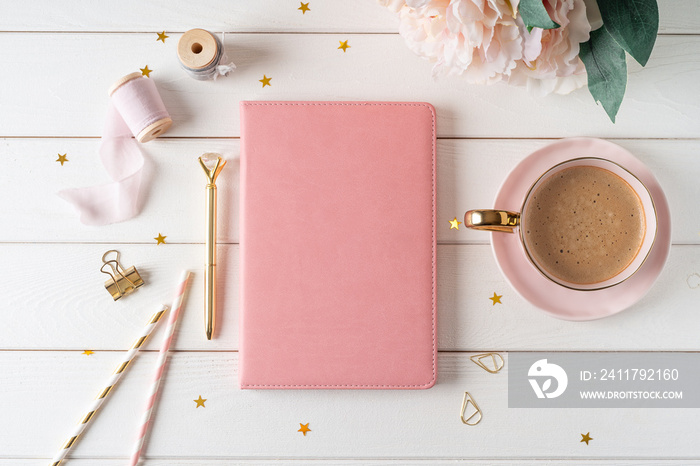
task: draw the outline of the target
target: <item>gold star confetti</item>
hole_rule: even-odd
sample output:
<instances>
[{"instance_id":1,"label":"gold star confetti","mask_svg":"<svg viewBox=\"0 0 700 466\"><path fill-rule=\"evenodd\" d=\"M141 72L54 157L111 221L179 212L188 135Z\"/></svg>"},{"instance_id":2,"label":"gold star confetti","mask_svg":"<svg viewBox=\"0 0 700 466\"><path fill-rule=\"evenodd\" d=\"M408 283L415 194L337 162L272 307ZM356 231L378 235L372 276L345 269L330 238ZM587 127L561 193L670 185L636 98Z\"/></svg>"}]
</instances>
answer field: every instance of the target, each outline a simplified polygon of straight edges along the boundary
<instances>
[{"instance_id":1,"label":"gold star confetti","mask_svg":"<svg viewBox=\"0 0 700 466\"><path fill-rule=\"evenodd\" d=\"M65 162L68 162L67 156L67 152L66 154L58 154L58 159L55 161L61 163L61 165L62 167Z\"/></svg>"},{"instance_id":2,"label":"gold star confetti","mask_svg":"<svg viewBox=\"0 0 700 466\"><path fill-rule=\"evenodd\" d=\"M450 229L455 229L459 230L459 225L463 222L458 221L456 217L454 219L449 221L450 225Z\"/></svg>"},{"instance_id":3,"label":"gold star confetti","mask_svg":"<svg viewBox=\"0 0 700 466\"><path fill-rule=\"evenodd\" d=\"M338 48L343 50L345 53L347 48L351 48L352 47L348 45L348 40L344 41L339 41L340 45Z\"/></svg>"},{"instance_id":4,"label":"gold star confetti","mask_svg":"<svg viewBox=\"0 0 700 466\"><path fill-rule=\"evenodd\" d=\"M497 295L494 291L494 293L493 297L488 298L493 301L493 303L494 307L496 303L498 303L502 304L500 300L500 297L501 299L502 295Z\"/></svg>"},{"instance_id":5,"label":"gold star confetti","mask_svg":"<svg viewBox=\"0 0 700 466\"><path fill-rule=\"evenodd\" d=\"M163 42L164 43L166 38L170 37L167 35L166 34L164 30L163 32L159 33L157 33L158 38L156 39L157 41L159 40Z\"/></svg>"},{"instance_id":6,"label":"gold star confetti","mask_svg":"<svg viewBox=\"0 0 700 466\"><path fill-rule=\"evenodd\" d=\"M266 85L271 86L270 82L272 78L268 78L265 74L263 77L264 78L258 81L262 83L262 84L263 89Z\"/></svg>"},{"instance_id":7,"label":"gold star confetti","mask_svg":"<svg viewBox=\"0 0 700 466\"><path fill-rule=\"evenodd\" d=\"M167 236L163 236L160 232L159 234L156 238L155 236L154 238L157 242L158 245L163 244L165 244L165 238L167 238Z\"/></svg>"},{"instance_id":8,"label":"gold star confetti","mask_svg":"<svg viewBox=\"0 0 700 466\"><path fill-rule=\"evenodd\" d=\"M588 442L594 439L590 437L590 432L586 433L588 434L579 434L583 437L582 438L580 441L580 442L584 442L588 445L590 443Z\"/></svg>"},{"instance_id":9,"label":"gold star confetti","mask_svg":"<svg viewBox=\"0 0 700 466\"><path fill-rule=\"evenodd\" d=\"M146 66L145 68L141 68L140 71L142 72L142 76L149 77L150 73L154 70L150 70L146 64Z\"/></svg>"},{"instance_id":10,"label":"gold star confetti","mask_svg":"<svg viewBox=\"0 0 700 466\"><path fill-rule=\"evenodd\" d=\"M311 431L312 430L308 427L309 425L309 423L304 424L300 423L300 429L296 432L302 432L305 437L306 435L306 433Z\"/></svg>"},{"instance_id":11,"label":"gold star confetti","mask_svg":"<svg viewBox=\"0 0 700 466\"><path fill-rule=\"evenodd\" d=\"M94 354L94 352L90 350L84 350L82 354L89 356L90 355Z\"/></svg>"},{"instance_id":12,"label":"gold star confetti","mask_svg":"<svg viewBox=\"0 0 700 466\"><path fill-rule=\"evenodd\" d=\"M300 10L301 10L304 15L306 11L310 11L309 4L309 2L306 3L300 2L301 6L297 9Z\"/></svg>"},{"instance_id":13,"label":"gold star confetti","mask_svg":"<svg viewBox=\"0 0 700 466\"><path fill-rule=\"evenodd\" d=\"M205 407L204 403L208 400L206 399L202 399L201 395L199 395L198 399L194 400L193 400L196 404L196 408L200 407L200 406L205 408Z\"/></svg>"}]
</instances>

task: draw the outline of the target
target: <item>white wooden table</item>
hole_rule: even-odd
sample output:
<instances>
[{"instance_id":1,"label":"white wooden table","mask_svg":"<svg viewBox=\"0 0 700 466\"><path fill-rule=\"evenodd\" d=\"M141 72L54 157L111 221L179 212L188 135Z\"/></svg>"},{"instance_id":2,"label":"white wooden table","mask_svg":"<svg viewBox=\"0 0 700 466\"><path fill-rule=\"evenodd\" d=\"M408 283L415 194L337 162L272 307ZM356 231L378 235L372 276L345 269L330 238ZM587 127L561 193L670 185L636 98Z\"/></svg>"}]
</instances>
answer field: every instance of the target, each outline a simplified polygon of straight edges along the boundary
<instances>
[{"instance_id":1,"label":"white wooden table","mask_svg":"<svg viewBox=\"0 0 700 466\"><path fill-rule=\"evenodd\" d=\"M410 464L464 461L479 464L538 464L548 461L575 464L684 464L700 461L698 410L577 409L507 409L507 368L492 376L469 361L471 352L564 351L700 351L700 223L697 212L700 195L700 1L660 0L661 32L646 69L631 61L627 95L614 126L584 88L570 95L536 99L519 88L470 86L456 77L433 82L429 64L411 53L398 35L395 15L372 1L312 0L305 15L294 0L64 2L41 1L0 3L0 189L0 466L46 464L155 307L169 297L181 268L197 271L180 327L148 444L145 464L156 466L261 464L284 458L286 464ZM238 101L247 100L419 100L434 103L438 113L439 377L436 387L426 391L242 391L237 388L238 288L222 288L218 338L206 342L203 328L202 289L204 176L195 161L202 152L217 151L234 160L239 152ZM667 266L650 293L631 309L601 321L575 323L551 319L517 296L498 272L485 234L450 229L447 221L469 209L490 206L501 180L520 159L553 139L570 136L606 137L631 150L653 170L665 190L672 208L673 245ZM166 136L145 145L149 181L141 214L128 222L102 227L82 226L69 205L54 195L58 190L108 181L96 155L110 84L119 77L148 65L175 123ZM139 356L73 452L69 464L107 466L126 464L162 328ZM174 51L180 34L193 26L226 33L225 46L238 71L218 82L197 82L180 71ZM219 180L222 217L219 231L221 282L234 283L238 267L237 172L235 160ZM112 247L121 250L124 265L136 265L148 284L129 297L114 303L103 287L100 256ZM485 413L478 427L462 426L458 413L464 389L471 391ZM156 33L165 30L170 37L164 43L156 41ZM595 439L587 445L578 440L586 431ZM503 295L502 304L492 305L492 292ZM298 433L299 423L309 423L310 434ZM192 402L200 395L207 400L204 409ZM261 87L262 74L272 78L271 86ZM57 154L67 154L67 164L56 163ZM166 244L156 245L157 234L167 235ZM336 47L346 39L350 48L344 53Z\"/></svg>"}]
</instances>

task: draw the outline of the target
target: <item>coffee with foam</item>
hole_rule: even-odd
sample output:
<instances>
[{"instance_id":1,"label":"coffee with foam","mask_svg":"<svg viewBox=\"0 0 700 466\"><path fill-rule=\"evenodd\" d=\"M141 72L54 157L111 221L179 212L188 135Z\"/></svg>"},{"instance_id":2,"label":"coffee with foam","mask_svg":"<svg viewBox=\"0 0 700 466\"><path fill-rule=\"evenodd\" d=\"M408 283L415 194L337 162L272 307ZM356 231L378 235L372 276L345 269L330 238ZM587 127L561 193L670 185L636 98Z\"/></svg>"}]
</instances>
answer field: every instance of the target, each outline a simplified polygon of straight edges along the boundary
<instances>
[{"instance_id":1,"label":"coffee with foam","mask_svg":"<svg viewBox=\"0 0 700 466\"><path fill-rule=\"evenodd\" d=\"M557 172L542 181L531 196L522 215L522 234L526 248L531 257L543 271L566 282L579 285L600 283L618 275L630 265L639 252L643 242L646 228L644 210L640 198L626 181L610 171L595 166L574 166Z\"/></svg>"}]
</instances>

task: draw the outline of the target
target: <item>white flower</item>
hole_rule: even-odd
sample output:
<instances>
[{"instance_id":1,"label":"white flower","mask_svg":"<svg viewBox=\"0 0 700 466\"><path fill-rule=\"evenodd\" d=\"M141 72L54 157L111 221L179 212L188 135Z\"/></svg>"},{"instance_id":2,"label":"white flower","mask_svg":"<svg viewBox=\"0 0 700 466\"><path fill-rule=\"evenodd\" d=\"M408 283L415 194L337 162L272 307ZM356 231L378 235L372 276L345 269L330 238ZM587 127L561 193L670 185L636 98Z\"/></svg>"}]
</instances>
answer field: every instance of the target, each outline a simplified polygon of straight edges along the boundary
<instances>
[{"instance_id":1,"label":"white flower","mask_svg":"<svg viewBox=\"0 0 700 466\"><path fill-rule=\"evenodd\" d=\"M401 9L400 16L399 32L404 39L408 47L417 54L431 61L435 62L442 58L444 51L444 45L448 32L446 22L446 10L449 0L434 0L419 10L406 6Z\"/></svg>"},{"instance_id":2,"label":"white flower","mask_svg":"<svg viewBox=\"0 0 700 466\"><path fill-rule=\"evenodd\" d=\"M509 84L525 86L536 95L545 95L550 93L567 94L587 83L585 67L579 56L580 43L588 41L591 28L586 15L586 6L583 0L544 0L551 18L561 26L557 29L543 30L535 27L529 34L520 17L516 18L523 41L523 59L513 71L508 80Z\"/></svg>"},{"instance_id":3,"label":"white flower","mask_svg":"<svg viewBox=\"0 0 700 466\"><path fill-rule=\"evenodd\" d=\"M463 75L469 83L491 83L502 81L525 87L540 95L555 93L566 94L586 84L585 67L578 56L580 48L579 44L588 40L591 27L587 18L586 0L543 0L550 17L561 26L557 29L545 30L537 28L528 31L517 11L520 0L378 0L400 14L399 31L411 50L434 63L433 75Z\"/></svg>"},{"instance_id":4,"label":"white flower","mask_svg":"<svg viewBox=\"0 0 700 466\"><path fill-rule=\"evenodd\" d=\"M446 49L444 66L448 74L464 74L469 83L490 83L500 81L504 76L508 76L522 57L522 41L509 4L503 0L452 0L447 10L447 21L452 39Z\"/></svg>"},{"instance_id":5,"label":"white flower","mask_svg":"<svg viewBox=\"0 0 700 466\"><path fill-rule=\"evenodd\" d=\"M415 0L411 4L420 5L413 9L409 3L400 10L401 21L399 31L412 51L436 63L433 70L434 75L464 75L470 83L490 83L500 81L504 76L508 76L522 56L522 42L510 3L504 0Z\"/></svg>"}]
</instances>

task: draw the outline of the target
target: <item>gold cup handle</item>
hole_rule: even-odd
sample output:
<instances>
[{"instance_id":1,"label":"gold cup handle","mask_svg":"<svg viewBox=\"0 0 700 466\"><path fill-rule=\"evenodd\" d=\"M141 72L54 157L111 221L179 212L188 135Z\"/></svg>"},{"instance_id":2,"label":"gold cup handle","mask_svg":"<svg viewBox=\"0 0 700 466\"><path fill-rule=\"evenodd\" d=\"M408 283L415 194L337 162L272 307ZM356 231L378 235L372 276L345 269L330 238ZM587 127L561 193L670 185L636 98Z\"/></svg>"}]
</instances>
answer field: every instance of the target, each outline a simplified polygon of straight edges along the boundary
<instances>
[{"instance_id":1,"label":"gold cup handle","mask_svg":"<svg viewBox=\"0 0 700 466\"><path fill-rule=\"evenodd\" d=\"M464 222L466 227L479 230L495 231L513 233L515 227L519 225L520 219L520 214L516 212L497 210L471 210L465 213Z\"/></svg>"}]
</instances>

